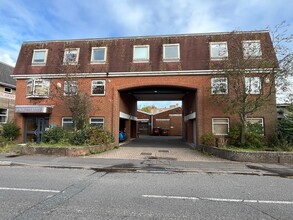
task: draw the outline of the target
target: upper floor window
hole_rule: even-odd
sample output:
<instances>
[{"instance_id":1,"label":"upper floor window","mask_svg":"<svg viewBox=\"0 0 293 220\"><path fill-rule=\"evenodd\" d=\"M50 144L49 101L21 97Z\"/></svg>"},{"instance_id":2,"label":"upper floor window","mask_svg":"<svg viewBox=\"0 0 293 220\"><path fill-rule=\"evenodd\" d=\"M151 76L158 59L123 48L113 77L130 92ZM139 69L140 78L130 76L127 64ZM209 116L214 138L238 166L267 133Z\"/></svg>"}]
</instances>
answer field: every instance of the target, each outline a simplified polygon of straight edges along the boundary
<instances>
[{"instance_id":1,"label":"upper floor window","mask_svg":"<svg viewBox=\"0 0 293 220\"><path fill-rule=\"evenodd\" d=\"M148 62L149 60L149 45L135 45L133 48L133 61L136 62Z\"/></svg>"},{"instance_id":2,"label":"upper floor window","mask_svg":"<svg viewBox=\"0 0 293 220\"><path fill-rule=\"evenodd\" d=\"M106 62L106 54L107 48L105 47L94 47L92 48L91 59L91 63L102 63L102 64Z\"/></svg>"},{"instance_id":3,"label":"upper floor window","mask_svg":"<svg viewBox=\"0 0 293 220\"><path fill-rule=\"evenodd\" d=\"M104 126L104 118L102 117L91 117L90 120L90 125L94 126L98 126L103 128Z\"/></svg>"},{"instance_id":4,"label":"upper floor window","mask_svg":"<svg viewBox=\"0 0 293 220\"><path fill-rule=\"evenodd\" d=\"M12 89L7 87L5 87L4 90L5 93L12 93Z\"/></svg>"},{"instance_id":5,"label":"upper floor window","mask_svg":"<svg viewBox=\"0 0 293 220\"><path fill-rule=\"evenodd\" d=\"M228 85L227 78L223 77L223 78L216 77L218 78L212 78L211 81L211 90L212 94L227 94L228 92Z\"/></svg>"},{"instance_id":6,"label":"upper floor window","mask_svg":"<svg viewBox=\"0 0 293 220\"><path fill-rule=\"evenodd\" d=\"M163 47L163 60L166 61L178 61L180 58L180 45L178 44L164 44Z\"/></svg>"},{"instance_id":7,"label":"upper floor window","mask_svg":"<svg viewBox=\"0 0 293 220\"><path fill-rule=\"evenodd\" d=\"M228 53L227 42L210 42L210 58L213 60L218 60L227 59L228 57Z\"/></svg>"},{"instance_id":8,"label":"upper floor window","mask_svg":"<svg viewBox=\"0 0 293 220\"><path fill-rule=\"evenodd\" d=\"M50 84L50 80L46 79L30 79L26 81L26 94L27 98L45 98L49 96Z\"/></svg>"},{"instance_id":9,"label":"upper floor window","mask_svg":"<svg viewBox=\"0 0 293 220\"><path fill-rule=\"evenodd\" d=\"M2 108L0 108L0 123L6 123L8 120L8 109Z\"/></svg>"},{"instance_id":10,"label":"upper floor window","mask_svg":"<svg viewBox=\"0 0 293 220\"><path fill-rule=\"evenodd\" d=\"M261 58L262 55L261 46L260 40L255 40L251 41L244 41L242 42L243 46L243 54L244 58L248 59L249 58Z\"/></svg>"},{"instance_id":11,"label":"upper floor window","mask_svg":"<svg viewBox=\"0 0 293 220\"><path fill-rule=\"evenodd\" d=\"M261 81L259 77L245 77L245 83L246 93L249 94L260 94L261 92Z\"/></svg>"},{"instance_id":12,"label":"upper floor window","mask_svg":"<svg viewBox=\"0 0 293 220\"><path fill-rule=\"evenodd\" d=\"M229 132L229 119L227 118L213 118L212 121L212 125L213 133L216 135L227 135Z\"/></svg>"},{"instance_id":13,"label":"upper floor window","mask_svg":"<svg viewBox=\"0 0 293 220\"><path fill-rule=\"evenodd\" d=\"M64 81L64 94L65 96L76 95L77 93L77 81Z\"/></svg>"},{"instance_id":14,"label":"upper floor window","mask_svg":"<svg viewBox=\"0 0 293 220\"><path fill-rule=\"evenodd\" d=\"M35 49L33 52L32 65L44 65L46 64L47 56L48 49Z\"/></svg>"},{"instance_id":15,"label":"upper floor window","mask_svg":"<svg viewBox=\"0 0 293 220\"><path fill-rule=\"evenodd\" d=\"M65 64L77 64L78 62L79 52L79 48L68 48L70 49L65 49L64 53L64 57L63 62Z\"/></svg>"},{"instance_id":16,"label":"upper floor window","mask_svg":"<svg viewBox=\"0 0 293 220\"><path fill-rule=\"evenodd\" d=\"M105 80L92 80L91 94L94 95L105 95Z\"/></svg>"}]
</instances>

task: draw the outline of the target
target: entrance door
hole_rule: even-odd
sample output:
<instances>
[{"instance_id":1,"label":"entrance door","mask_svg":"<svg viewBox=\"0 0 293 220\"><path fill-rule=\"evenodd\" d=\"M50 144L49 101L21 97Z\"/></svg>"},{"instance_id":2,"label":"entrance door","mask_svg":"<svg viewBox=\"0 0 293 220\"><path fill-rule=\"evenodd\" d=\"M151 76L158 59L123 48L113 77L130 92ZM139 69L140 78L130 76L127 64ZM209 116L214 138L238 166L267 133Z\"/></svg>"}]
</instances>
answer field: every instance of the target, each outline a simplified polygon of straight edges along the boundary
<instances>
[{"instance_id":1,"label":"entrance door","mask_svg":"<svg viewBox=\"0 0 293 220\"><path fill-rule=\"evenodd\" d=\"M44 129L49 127L49 117L27 117L25 123L24 138L24 142L34 142L38 143L40 142L42 138L42 133L46 130Z\"/></svg>"}]
</instances>

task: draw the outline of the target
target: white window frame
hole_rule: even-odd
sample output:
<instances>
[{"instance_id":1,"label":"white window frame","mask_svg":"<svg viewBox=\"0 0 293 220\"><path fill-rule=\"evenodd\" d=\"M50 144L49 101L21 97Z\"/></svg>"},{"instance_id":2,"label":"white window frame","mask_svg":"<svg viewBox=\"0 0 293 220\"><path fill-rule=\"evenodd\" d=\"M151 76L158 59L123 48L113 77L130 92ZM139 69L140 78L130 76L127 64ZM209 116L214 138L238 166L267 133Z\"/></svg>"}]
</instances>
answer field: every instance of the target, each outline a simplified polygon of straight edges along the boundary
<instances>
[{"instance_id":1,"label":"white window frame","mask_svg":"<svg viewBox=\"0 0 293 220\"><path fill-rule=\"evenodd\" d=\"M230 123L229 118L212 118L212 131L214 135L228 135L230 129L230 125L229 125ZM227 133L223 134L219 134L215 133L215 125L227 125ZM227 122L221 122L215 123L216 120L227 120Z\"/></svg>"},{"instance_id":2,"label":"white window frame","mask_svg":"<svg viewBox=\"0 0 293 220\"><path fill-rule=\"evenodd\" d=\"M180 59L180 44L178 43L174 44L163 44L163 61L168 62L168 61L170 62L179 61ZM178 56L177 57L173 57L167 58L166 55L166 48L169 47L175 47L173 46L177 46L177 52Z\"/></svg>"},{"instance_id":3,"label":"white window frame","mask_svg":"<svg viewBox=\"0 0 293 220\"><path fill-rule=\"evenodd\" d=\"M107 47L92 47L91 56L91 63L94 64L104 64L106 63L107 55ZM104 51L104 58L101 60L95 60L94 57L94 51L97 50L101 50L103 49Z\"/></svg>"},{"instance_id":4,"label":"white window frame","mask_svg":"<svg viewBox=\"0 0 293 220\"><path fill-rule=\"evenodd\" d=\"M210 59L213 60L223 60L228 59L228 45L226 41L222 41L224 42L210 42ZM214 46L218 47L217 49L219 50L217 55L215 57L213 54L213 49L216 47ZM224 55L221 55L220 50L223 45L225 45L225 51Z\"/></svg>"},{"instance_id":5,"label":"white window frame","mask_svg":"<svg viewBox=\"0 0 293 220\"><path fill-rule=\"evenodd\" d=\"M68 64L73 65L77 64L79 59L79 54L80 48L66 48L64 51L63 63L64 65ZM77 51L76 53L76 57L75 61L70 61L66 60L66 59L68 52L69 51Z\"/></svg>"},{"instance_id":6,"label":"white window frame","mask_svg":"<svg viewBox=\"0 0 293 220\"><path fill-rule=\"evenodd\" d=\"M33 54L32 61L32 65L35 66L41 66L46 65L47 59L48 49L34 49ZM37 52L45 52L44 59L44 61L35 61L35 53Z\"/></svg>"},{"instance_id":7,"label":"white window frame","mask_svg":"<svg viewBox=\"0 0 293 220\"><path fill-rule=\"evenodd\" d=\"M261 80L260 77L245 77L245 85L246 93L249 94L261 94L262 88ZM254 89L257 87L254 88L254 84L257 83L258 90Z\"/></svg>"},{"instance_id":8,"label":"white window frame","mask_svg":"<svg viewBox=\"0 0 293 220\"><path fill-rule=\"evenodd\" d=\"M149 52L150 50L150 46L148 45L134 45L133 48L133 62L137 63L142 62L149 62L149 58L150 54ZM137 48L145 48L147 51L147 58L137 58L135 57L136 53L135 52Z\"/></svg>"},{"instance_id":9,"label":"white window frame","mask_svg":"<svg viewBox=\"0 0 293 220\"><path fill-rule=\"evenodd\" d=\"M0 124L6 124L8 120L8 111L9 113L8 109L4 108L0 108L1 109L7 110L6 111L6 113L5 114L1 114L0 112L0 117L5 117L5 121L3 122L0 121Z\"/></svg>"},{"instance_id":10,"label":"white window frame","mask_svg":"<svg viewBox=\"0 0 293 220\"><path fill-rule=\"evenodd\" d=\"M246 59L252 58L255 59L260 59L262 56L261 41L259 40L248 40L246 41L242 41L243 51L243 57ZM255 54L256 50L258 50L257 53L256 52ZM257 46L255 45L258 44Z\"/></svg>"},{"instance_id":11,"label":"white window frame","mask_svg":"<svg viewBox=\"0 0 293 220\"><path fill-rule=\"evenodd\" d=\"M104 96L106 92L106 81L104 80L92 80L91 83L91 95L94 96ZM95 82L102 82L103 83L99 85L105 86L104 87L104 91L103 94L93 94L93 89ZM96 83L98 84L100 83Z\"/></svg>"},{"instance_id":12,"label":"white window frame","mask_svg":"<svg viewBox=\"0 0 293 220\"><path fill-rule=\"evenodd\" d=\"M246 118L246 122L248 122L252 124L255 124L259 122L252 123L250 122L254 120L258 120L262 121L259 123L262 127L263 135L264 133L264 119L262 118Z\"/></svg>"},{"instance_id":13,"label":"white window frame","mask_svg":"<svg viewBox=\"0 0 293 220\"><path fill-rule=\"evenodd\" d=\"M213 77L215 78L211 78L211 94L228 94L228 81L227 77ZM215 85L222 84L222 83L225 84L225 92L223 92L220 90L213 89L215 88ZM214 82L219 79L224 80L226 81L224 82Z\"/></svg>"},{"instance_id":14,"label":"white window frame","mask_svg":"<svg viewBox=\"0 0 293 220\"><path fill-rule=\"evenodd\" d=\"M73 81L69 80L70 81L64 81L63 95L66 96L70 96L77 95L78 86L77 81ZM74 88L75 86L75 92L72 92L72 89L71 90L70 92L68 89L68 87L69 85L69 88Z\"/></svg>"},{"instance_id":15,"label":"white window frame","mask_svg":"<svg viewBox=\"0 0 293 220\"><path fill-rule=\"evenodd\" d=\"M12 92L12 88L6 87L4 87L4 92L7 93L11 94ZM8 90L10 91L7 91Z\"/></svg>"},{"instance_id":16,"label":"white window frame","mask_svg":"<svg viewBox=\"0 0 293 220\"><path fill-rule=\"evenodd\" d=\"M104 122L105 124L104 117L91 117L89 122L91 126L95 126L99 127L100 126L100 127L104 128ZM102 122L93 122L93 120L96 120L94 119L102 120ZM95 125L93 124L97 124L97 125ZM100 125L98 125L98 124L102 124Z\"/></svg>"},{"instance_id":17,"label":"white window frame","mask_svg":"<svg viewBox=\"0 0 293 220\"><path fill-rule=\"evenodd\" d=\"M72 129L73 127L73 118L71 117L62 117L62 127L64 127L64 124L72 124ZM71 119L71 122L64 122L64 119Z\"/></svg>"},{"instance_id":18,"label":"white window frame","mask_svg":"<svg viewBox=\"0 0 293 220\"><path fill-rule=\"evenodd\" d=\"M29 98L47 98L49 97L50 89L50 81L49 79L45 79L33 78L35 79L30 79L26 80L26 97ZM37 91L36 87L42 85L44 91L48 91L44 94L39 94ZM28 84L31 83L31 93L28 94Z\"/></svg>"}]
</instances>

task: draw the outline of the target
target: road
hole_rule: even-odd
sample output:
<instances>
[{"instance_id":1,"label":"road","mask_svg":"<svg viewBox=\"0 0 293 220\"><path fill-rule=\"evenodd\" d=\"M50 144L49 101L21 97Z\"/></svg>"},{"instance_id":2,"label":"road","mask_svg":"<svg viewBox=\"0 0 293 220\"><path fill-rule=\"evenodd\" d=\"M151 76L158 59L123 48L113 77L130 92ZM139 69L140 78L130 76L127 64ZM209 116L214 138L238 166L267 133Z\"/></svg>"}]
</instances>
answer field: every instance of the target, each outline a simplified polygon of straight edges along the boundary
<instances>
[{"instance_id":1,"label":"road","mask_svg":"<svg viewBox=\"0 0 293 220\"><path fill-rule=\"evenodd\" d=\"M29 167L0 167L0 205L1 209L0 219L56 219L60 220L67 219L214 219L292 219L293 213L293 179L267 176L205 174L193 173L137 172L127 173L114 173L96 172L92 170L60 169Z\"/></svg>"}]
</instances>

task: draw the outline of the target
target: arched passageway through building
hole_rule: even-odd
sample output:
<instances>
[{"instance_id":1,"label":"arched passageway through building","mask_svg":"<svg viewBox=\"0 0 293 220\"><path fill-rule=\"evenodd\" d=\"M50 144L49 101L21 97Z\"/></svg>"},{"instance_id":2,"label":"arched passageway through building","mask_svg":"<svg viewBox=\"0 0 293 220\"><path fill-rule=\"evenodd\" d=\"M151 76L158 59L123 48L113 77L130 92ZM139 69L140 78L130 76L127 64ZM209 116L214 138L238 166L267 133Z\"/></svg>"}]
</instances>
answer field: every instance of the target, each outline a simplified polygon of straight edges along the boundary
<instances>
[{"instance_id":1,"label":"arched passageway through building","mask_svg":"<svg viewBox=\"0 0 293 220\"><path fill-rule=\"evenodd\" d=\"M168 138L168 136L177 136L183 141L196 144L198 139L197 134L196 112L197 108L196 89L176 86L162 86L158 85L154 86L146 86L127 88L119 91L119 132L124 132L126 135L126 140L119 140L128 142L131 139L139 138L140 132L138 123L143 122L144 126L148 131L147 135L163 135L164 130L168 130L166 138L161 139L171 146L172 144L172 138ZM180 112L165 112L159 117L154 114L149 114L149 118L139 118L138 116L137 101L181 101L182 105L180 108ZM160 134L155 134L155 128L160 128ZM181 127L179 133L177 127ZM173 140L178 140L178 138L173 138Z\"/></svg>"}]
</instances>

